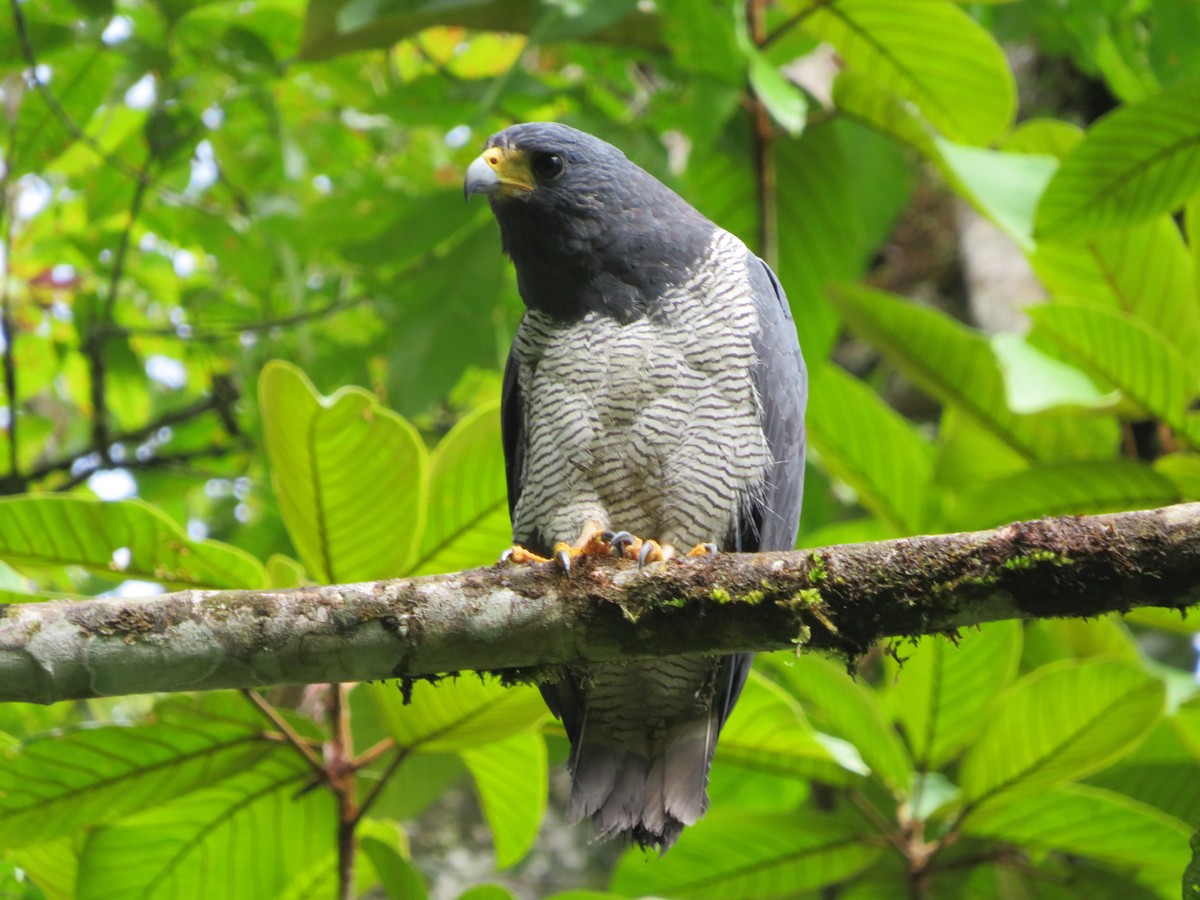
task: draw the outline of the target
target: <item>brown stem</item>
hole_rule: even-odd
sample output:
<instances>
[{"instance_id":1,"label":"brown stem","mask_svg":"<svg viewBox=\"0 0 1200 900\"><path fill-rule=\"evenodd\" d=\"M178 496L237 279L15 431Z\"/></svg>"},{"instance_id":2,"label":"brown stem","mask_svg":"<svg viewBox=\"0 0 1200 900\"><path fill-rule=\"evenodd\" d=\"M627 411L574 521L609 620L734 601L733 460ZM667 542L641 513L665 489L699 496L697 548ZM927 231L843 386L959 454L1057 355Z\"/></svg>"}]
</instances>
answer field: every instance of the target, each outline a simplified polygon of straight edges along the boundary
<instances>
[{"instance_id":1,"label":"brown stem","mask_svg":"<svg viewBox=\"0 0 1200 900\"><path fill-rule=\"evenodd\" d=\"M777 180L772 146L773 130L769 113L765 104L755 95L751 104L753 120L753 153L757 199L757 249L762 258L774 269L778 268L777 206L776 190ZM757 47L765 45L767 38L765 19L766 15L766 0L749 0L747 11L751 36Z\"/></svg>"},{"instance_id":2,"label":"brown stem","mask_svg":"<svg viewBox=\"0 0 1200 900\"><path fill-rule=\"evenodd\" d=\"M330 723L331 737L326 750L326 772L337 801L338 811L338 900L354 900L354 868L356 849L356 829L360 816L357 801L357 790L348 699L349 686L342 684L330 684Z\"/></svg>"},{"instance_id":3,"label":"brown stem","mask_svg":"<svg viewBox=\"0 0 1200 900\"><path fill-rule=\"evenodd\" d=\"M3 361L4 395L9 414L7 437L9 452L9 478L19 478L18 408L17 377L15 358L15 341L16 335L12 313L12 302L10 293L12 254L12 225L13 211L9 195L9 183L16 154L17 118L20 108L19 104L9 124L9 139L4 158L7 162L0 177L0 215L3 221L2 243L4 258L4 267L0 274L0 326L4 339Z\"/></svg>"}]
</instances>

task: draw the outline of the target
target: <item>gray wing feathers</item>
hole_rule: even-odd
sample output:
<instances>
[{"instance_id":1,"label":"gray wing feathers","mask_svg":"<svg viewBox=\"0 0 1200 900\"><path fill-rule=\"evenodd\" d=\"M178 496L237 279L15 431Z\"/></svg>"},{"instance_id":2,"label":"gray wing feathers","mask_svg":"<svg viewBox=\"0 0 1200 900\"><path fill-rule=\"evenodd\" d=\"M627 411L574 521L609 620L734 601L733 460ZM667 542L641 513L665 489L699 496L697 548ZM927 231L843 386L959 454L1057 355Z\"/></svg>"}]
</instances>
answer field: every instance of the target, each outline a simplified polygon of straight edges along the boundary
<instances>
[{"instance_id":1,"label":"gray wing feathers","mask_svg":"<svg viewBox=\"0 0 1200 900\"><path fill-rule=\"evenodd\" d=\"M752 374L761 409L764 431L775 463L767 475L761 510L756 511L758 539L744 540L745 550L789 550L794 548L803 495L806 440L804 419L808 390L807 370L797 341L795 324L785 293L776 276L764 262L754 257L749 267L751 284L760 320L760 329L755 344L757 361Z\"/></svg>"}]
</instances>

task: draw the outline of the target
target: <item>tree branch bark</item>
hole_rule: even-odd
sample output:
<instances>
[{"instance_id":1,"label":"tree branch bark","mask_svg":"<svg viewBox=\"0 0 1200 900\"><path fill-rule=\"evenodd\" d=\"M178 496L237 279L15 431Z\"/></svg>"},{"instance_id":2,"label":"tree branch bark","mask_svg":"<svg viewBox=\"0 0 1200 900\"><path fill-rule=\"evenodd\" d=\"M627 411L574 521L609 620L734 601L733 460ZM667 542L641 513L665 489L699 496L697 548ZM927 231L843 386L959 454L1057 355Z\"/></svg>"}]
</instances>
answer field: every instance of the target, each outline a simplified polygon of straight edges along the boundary
<instances>
[{"instance_id":1,"label":"tree branch bark","mask_svg":"<svg viewBox=\"0 0 1200 900\"><path fill-rule=\"evenodd\" d=\"M697 652L716 653L796 647L829 649L855 657L884 637L941 633L998 619L1095 616L1146 606L1185 609L1200 602L1200 502L1150 511L1022 522L989 531L905 539L783 553L733 554L679 560L646 568L606 559L579 562L568 579L553 565L492 567L420 578L282 591L183 591L146 600L107 599L0 606L0 701L40 702L135 693L420 677L467 669L503 672L514 678L537 678L537 667L580 661L608 661Z\"/></svg>"}]
</instances>

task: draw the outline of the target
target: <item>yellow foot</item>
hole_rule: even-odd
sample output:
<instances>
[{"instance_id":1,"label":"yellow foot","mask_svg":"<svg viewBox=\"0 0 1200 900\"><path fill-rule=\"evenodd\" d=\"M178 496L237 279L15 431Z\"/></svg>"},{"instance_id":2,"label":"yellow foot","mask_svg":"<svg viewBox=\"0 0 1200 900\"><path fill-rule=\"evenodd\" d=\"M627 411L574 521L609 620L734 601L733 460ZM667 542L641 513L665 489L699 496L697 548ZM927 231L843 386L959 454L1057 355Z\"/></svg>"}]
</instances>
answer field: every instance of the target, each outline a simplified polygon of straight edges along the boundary
<instances>
[{"instance_id":1,"label":"yellow foot","mask_svg":"<svg viewBox=\"0 0 1200 900\"><path fill-rule=\"evenodd\" d=\"M500 557L500 563L525 564L550 562L548 558L536 554L520 545L515 544L503 552Z\"/></svg>"}]
</instances>

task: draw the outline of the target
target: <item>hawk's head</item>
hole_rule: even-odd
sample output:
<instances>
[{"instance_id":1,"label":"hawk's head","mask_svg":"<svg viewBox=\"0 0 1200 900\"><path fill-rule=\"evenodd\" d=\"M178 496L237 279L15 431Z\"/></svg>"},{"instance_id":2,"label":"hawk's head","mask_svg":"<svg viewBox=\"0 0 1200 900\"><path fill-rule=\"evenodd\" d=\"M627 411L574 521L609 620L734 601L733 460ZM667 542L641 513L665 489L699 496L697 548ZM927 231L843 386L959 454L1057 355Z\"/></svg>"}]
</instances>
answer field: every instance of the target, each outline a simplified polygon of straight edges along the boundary
<instances>
[{"instance_id":1,"label":"hawk's head","mask_svg":"<svg viewBox=\"0 0 1200 900\"><path fill-rule=\"evenodd\" d=\"M682 279L706 247L715 227L679 196L627 158L617 147L588 134L557 123L527 123L510 127L490 137L483 153L468 168L464 185L465 195L487 194L501 229L503 246L516 265L520 293L528 306L573 319L590 311L601 311L629 321L648 312L666 287Z\"/></svg>"}]
</instances>

